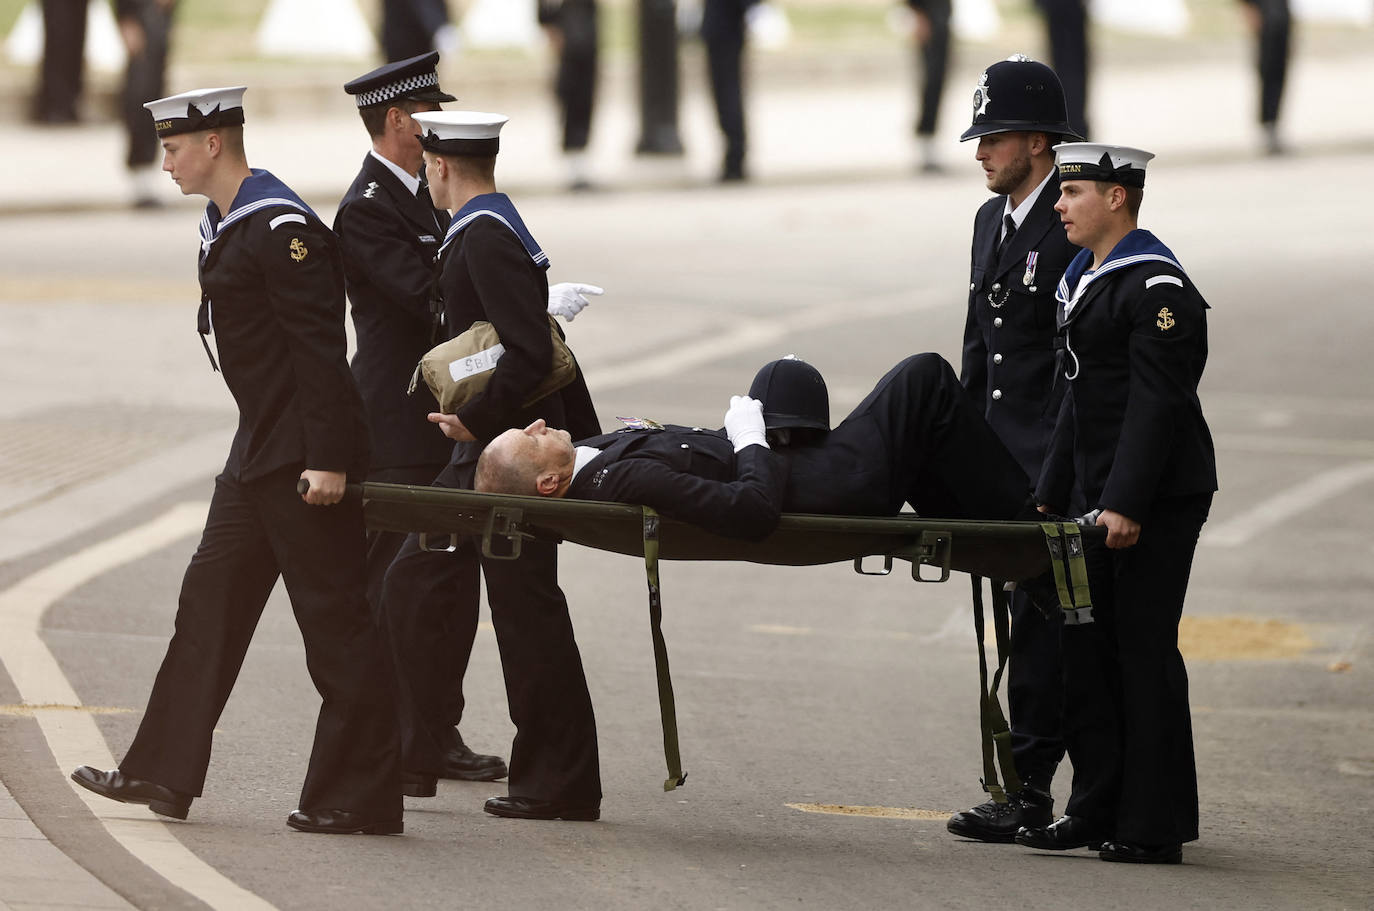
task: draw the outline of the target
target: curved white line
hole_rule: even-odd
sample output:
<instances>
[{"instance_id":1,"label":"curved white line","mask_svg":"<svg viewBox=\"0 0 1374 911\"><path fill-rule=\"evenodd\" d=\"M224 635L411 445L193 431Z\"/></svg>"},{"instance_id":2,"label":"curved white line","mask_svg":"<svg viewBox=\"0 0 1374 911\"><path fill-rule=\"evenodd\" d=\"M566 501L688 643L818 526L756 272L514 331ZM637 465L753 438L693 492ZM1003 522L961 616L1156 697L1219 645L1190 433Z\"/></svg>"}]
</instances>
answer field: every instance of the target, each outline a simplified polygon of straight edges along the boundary
<instances>
[{"instance_id":1,"label":"curved white line","mask_svg":"<svg viewBox=\"0 0 1374 911\"><path fill-rule=\"evenodd\" d=\"M59 768L65 773L84 763L112 769L116 763L91 714L63 707L80 706L79 698L40 636L41 619L50 605L88 580L200 530L204 522L209 503L195 502L178 505L157 518L54 563L0 593L0 659L14 681L23 704L31 707ZM275 911L274 906L228 879L176 840L169 827L144 807L113 802L71 783L71 787L117 842L156 873L215 909Z\"/></svg>"},{"instance_id":2,"label":"curved white line","mask_svg":"<svg viewBox=\"0 0 1374 911\"><path fill-rule=\"evenodd\" d=\"M1200 543L1210 546L1231 547L1241 546L1296 515L1320 506L1324 502L1351 488L1374 478L1374 460L1350 464L1318 474L1203 532Z\"/></svg>"}]
</instances>

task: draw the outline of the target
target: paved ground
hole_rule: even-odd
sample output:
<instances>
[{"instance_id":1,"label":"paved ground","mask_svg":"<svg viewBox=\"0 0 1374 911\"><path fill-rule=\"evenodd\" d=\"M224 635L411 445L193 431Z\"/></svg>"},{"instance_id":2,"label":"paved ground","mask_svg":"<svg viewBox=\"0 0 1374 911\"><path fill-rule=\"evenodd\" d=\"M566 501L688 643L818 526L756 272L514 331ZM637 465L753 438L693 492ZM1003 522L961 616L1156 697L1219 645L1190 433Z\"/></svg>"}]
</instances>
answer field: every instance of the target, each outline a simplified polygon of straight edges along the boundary
<instances>
[{"instance_id":1,"label":"paved ground","mask_svg":"<svg viewBox=\"0 0 1374 911\"><path fill-rule=\"evenodd\" d=\"M71 766L123 753L167 637L178 584L232 420L231 403L191 335L193 206L127 215L115 129L4 130L0 221L0 635L0 907L380 907L455 904L592 908L983 907L1011 890L1031 905L1232 908L1360 908L1369 902L1374 774L1370 617L1374 425L1367 352L1374 325L1359 289L1374 249L1351 192L1374 158L1374 119L1349 101L1374 75L1369 56L1302 59L1288 108L1299 155L1271 162L1251 154L1249 77L1232 58L1103 71L1098 133L1157 150L1145 221L1174 247L1215 306L1205 404L1217 438L1223 481L1193 584L1188 635L1205 829L1182 870L1137 869L960 842L944 835L942 818L976 798L973 657L961 583L919 590L899 579L857 580L844 566L789 571L738 564L671 565L663 576L690 784L663 795L639 570L634 560L569 548L563 570L599 715L607 804L598 825L512 823L483 817L479 801L500 788L446 783L435 801L411 801L404 839L313 839L286 832L315 705L285 601L273 601L220 729L211 787L186 825L161 826L141 811L84 799L65 784ZM501 175L554 259L554 277L602 281L610 292L569 329L603 412L712 423L762 360L796 350L824 368L839 416L886 366L914 350L957 354L969 216L984 194L955 137L965 110L952 90L946 122L952 174L932 179L911 177L904 85L856 81L770 87L755 100L756 186L727 190L708 186L716 159L700 97L683 106L690 157L664 170L624 156L635 132L628 105L608 102L598 123L596 168L614 192L565 197L544 99L513 94ZM328 212L362 154L358 124L346 109L289 119L279 112L253 120L249 150ZM494 751L509 741L493 639L484 630L469 677L468 739Z\"/></svg>"}]
</instances>

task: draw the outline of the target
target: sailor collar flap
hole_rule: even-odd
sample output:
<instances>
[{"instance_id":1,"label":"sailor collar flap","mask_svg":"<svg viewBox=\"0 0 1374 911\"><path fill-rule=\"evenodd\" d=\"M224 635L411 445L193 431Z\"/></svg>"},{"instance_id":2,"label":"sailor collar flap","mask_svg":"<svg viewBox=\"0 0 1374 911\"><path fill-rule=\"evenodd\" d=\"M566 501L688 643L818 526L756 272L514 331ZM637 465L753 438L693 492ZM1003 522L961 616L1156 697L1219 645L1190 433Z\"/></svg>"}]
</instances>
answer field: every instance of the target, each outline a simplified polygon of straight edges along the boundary
<instances>
[{"instance_id":1,"label":"sailor collar flap","mask_svg":"<svg viewBox=\"0 0 1374 911\"><path fill-rule=\"evenodd\" d=\"M1096 271L1088 272L1093 256L1092 251L1085 248L1077 254L1066 270L1057 287L1055 297L1060 306L1058 312L1060 326L1069 323L1091 298L1089 291L1095 285L1101 286L1102 279L1122 270L1147 262L1160 262L1170 265L1186 275L1182 266L1171 251L1150 232L1137 228L1126 235L1111 251L1103 264Z\"/></svg>"},{"instance_id":2,"label":"sailor collar flap","mask_svg":"<svg viewBox=\"0 0 1374 911\"><path fill-rule=\"evenodd\" d=\"M470 200L454 215L439 251L441 256L464 230L479 218L490 217L503 224L516 235L536 266L546 270L550 264L548 256L541 249L531 234L508 196L502 193L491 193L477 196Z\"/></svg>"},{"instance_id":3,"label":"sailor collar flap","mask_svg":"<svg viewBox=\"0 0 1374 911\"><path fill-rule=\"evenodd\" d=\"M243 181L228 213L221 217L215 202L208 203L199 226L202 259L208 255L213 245L231 226L256 213L274 207L286 207L298 210L317 220L317 216L299 196L271 173L261 169L253 169L251 176Z\"/></svg>"}]
</instances>

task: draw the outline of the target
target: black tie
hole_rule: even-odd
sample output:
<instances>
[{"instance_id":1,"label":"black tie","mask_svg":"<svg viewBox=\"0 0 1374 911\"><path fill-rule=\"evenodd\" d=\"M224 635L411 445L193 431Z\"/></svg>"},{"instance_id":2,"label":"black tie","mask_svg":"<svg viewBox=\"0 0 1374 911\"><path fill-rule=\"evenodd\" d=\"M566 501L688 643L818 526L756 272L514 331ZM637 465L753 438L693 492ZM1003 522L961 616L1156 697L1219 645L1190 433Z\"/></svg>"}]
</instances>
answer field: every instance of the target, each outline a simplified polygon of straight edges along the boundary
<instances>
[{"instance_id":1,"label":"black tie","mask_svg":"<svg viewBox=\"0 0 1374 911\"><path fill-rule=\"evenodd\" d=\"M999 262L1007 250L1016 231L1016 223L1011 215L1007 213L1004 217L1005 233L997 248L996 257Z\"/></svg>"}]
</instances>

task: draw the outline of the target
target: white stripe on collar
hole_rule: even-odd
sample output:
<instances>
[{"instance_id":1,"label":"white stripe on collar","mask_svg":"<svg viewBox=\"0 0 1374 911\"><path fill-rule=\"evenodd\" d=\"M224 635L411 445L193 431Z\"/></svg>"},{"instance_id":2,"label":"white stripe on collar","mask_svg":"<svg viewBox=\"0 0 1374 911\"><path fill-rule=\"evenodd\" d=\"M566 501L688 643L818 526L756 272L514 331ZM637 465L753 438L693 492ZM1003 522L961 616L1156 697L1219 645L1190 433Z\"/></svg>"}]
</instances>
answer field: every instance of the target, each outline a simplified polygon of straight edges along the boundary
<instances>
[{"instance_id":1,"label":"white stripe on collar","mask_svg":"<svg viewBox=\"0 0 1374 911\"><path fill-rule=\"evenodd\" d=\"M1067 283L1067 276L1061 278L1056 293L1056 298L1063 306L1063 313L1066 318L1072 311L1090 284L1102 276L1118 269L1144 262L1156 261L1166 263L1182 271L1182 266L1174 260L1161 254L1149 253L1123 257L1109 261L1093 272L1085 273L1080 277L1076 289L1070 294Z\"/></svg>"},{"instance_id":2,"label":"white stripe on collar","mask_svg":"<svg viewBox=\"0 0 1374 911\"><path fill-rule=\"evenodd\" d=\"M514 233L520 240L520 235L505 217L493 210L476 210L466 215L463 219L453 222L449 227L439 251L441 255L461 231L475 219L482 216L489 216L498 220ZM548 256L540 249L537 254L531 254L532 258L536 265L541 265L548 260Z\"/></svg>"},{"instance_id":3,"label":"white stripe on collar","mask_svg":"<svg viewBox=\"0 0 1374 911\"><path fill-rule=\"evenodd\" d=\"M203 216L199 228L202 252L207 252L229 226L265 208L280 206L286 206L303 212L307 211L296 201L286 198L266 198L251 202L232 210L223 217L212 233L210 227L208 209Z\"/></svg>"}]
</instances>

